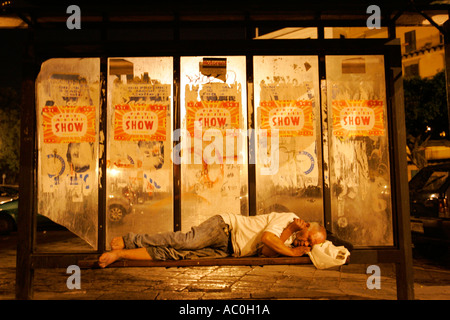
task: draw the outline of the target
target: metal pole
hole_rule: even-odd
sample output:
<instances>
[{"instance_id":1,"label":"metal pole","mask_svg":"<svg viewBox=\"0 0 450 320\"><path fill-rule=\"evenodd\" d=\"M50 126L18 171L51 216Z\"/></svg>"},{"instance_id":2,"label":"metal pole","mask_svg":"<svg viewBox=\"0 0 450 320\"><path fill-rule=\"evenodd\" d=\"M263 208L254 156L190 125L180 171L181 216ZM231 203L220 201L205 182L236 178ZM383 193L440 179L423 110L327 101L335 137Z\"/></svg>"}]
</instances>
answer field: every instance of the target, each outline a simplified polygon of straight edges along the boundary
<instances>
[{"instance_id":1,"label":"metal pole","mask_svg":"<svg viewBox=\"0 0 450 320\"><path fill-rule=\"evenodd\" d=\"M391 40L388 44L389 50L386 59L388 59L386 70L387 75L388 111L390 118L390 137L392 166L391 173L391 178L393 182L393 193L394 205L393 209L394 219L393 224L396 231L397 246L399 251L398 260L396 264L397 298L400 300L414 300L414 282L412 262L411 234L410 225L409 194L406 164L406 131L404 107L403 81L400 54L400 41Z\"/></svg>"},{"instance_id":2,"label":"metal pole","mask_svg":"<svg viewBox=\"0 0 450 320\"><path fill-rule=\"evenodd\" d=\"M28 34L29 38L23 63L24 73L22 82L21 125L20 162L19 191L20 197L18 221L17 225L18 231L17 257L16 264L16 299L21 300L33 299L33 288L34 272L32 264L32 256L35 245L35 232L36 226L35 222L36 218L34 213L35 209L35 181L36 183L35 168L36 151L35 144L36 137L35 110L35 81L34 34L31 29Z\"/></svg>"}]
</instances>

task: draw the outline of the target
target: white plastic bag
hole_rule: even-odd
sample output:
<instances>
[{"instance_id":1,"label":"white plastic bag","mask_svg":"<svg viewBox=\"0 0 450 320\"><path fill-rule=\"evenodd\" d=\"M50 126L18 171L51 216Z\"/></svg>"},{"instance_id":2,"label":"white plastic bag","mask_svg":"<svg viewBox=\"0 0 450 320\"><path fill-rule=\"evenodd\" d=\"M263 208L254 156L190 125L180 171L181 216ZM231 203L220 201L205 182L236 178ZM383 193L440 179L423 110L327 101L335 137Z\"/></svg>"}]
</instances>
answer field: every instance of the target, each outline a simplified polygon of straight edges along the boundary
<instances>
[{"instance_id":1,"label":"white plastic bag","mask_svg":"<svg viewBox=\"0 0 450 320\"><path fill-rule=\"evenodd\" d=\"M337 247L333 245L331 241L326 240L324 243L320 244L314 245L310 252L308 254L311 260L317 269L325 269L337 266L343 265L346 261L350 253L344 246Z\"/></svg>"}]
</instances>

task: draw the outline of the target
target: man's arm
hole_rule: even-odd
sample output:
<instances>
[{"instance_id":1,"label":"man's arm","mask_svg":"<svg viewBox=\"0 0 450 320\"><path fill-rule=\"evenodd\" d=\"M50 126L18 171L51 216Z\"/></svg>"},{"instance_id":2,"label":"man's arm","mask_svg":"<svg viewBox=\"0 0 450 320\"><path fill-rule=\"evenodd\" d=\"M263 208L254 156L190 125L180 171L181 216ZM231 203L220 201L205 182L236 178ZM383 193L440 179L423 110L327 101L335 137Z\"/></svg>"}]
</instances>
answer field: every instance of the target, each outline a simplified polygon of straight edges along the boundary
<instances>
[{"instance_id":1,"label":"man's arm","mask_svg":"<svg viewBox=\"0 0 450 320\"><path fill-rule=\"evenodd\" d=\"M262 237L263 246L261 252L264 256L269 257L273 257L278 255L279 254L266 244L264 241L270 241L270 237L269 240L265 239L264 235L270 232L265 232ZM285 228L279 238L285 247L284 243L292 234L294 232L292 227L292 223L287 227ZM276 237L274 234L270 233L270 235L272 235Z\"/></svg>"},{"instance_id":2,"label":"man's arm","mask_svg":"<svg viewBox=\"0 0 450 320\"><path fill-rule=\"evenodd\" d=\"M279 238L281 241L284 247L285 247L284 242L294 233L305 227L309 227L309 224L300 219L294 219L294 221L289 224L283 231ZM262 241L264 245L261 252L264 256L271 257L277 256L277 255L281 254L273 249L265 243ZM272 235L276 237L276 236L272 234Z\"/></svg>"},{"instance_id":3,"label":"man's arm","mask_svg":"<svg viewBox=\"0 0 450 320\"><path fill-rule=\"evenodd\" d=\"M304 255L305 253L310 251L310 247L297 247L291 248L284 245L284 241L271 232L264 232L261 241L263 242L264 246L262 250L262 254L270 257L278 255L289 256L295 257Z\"/></svg>"}]
</instances>

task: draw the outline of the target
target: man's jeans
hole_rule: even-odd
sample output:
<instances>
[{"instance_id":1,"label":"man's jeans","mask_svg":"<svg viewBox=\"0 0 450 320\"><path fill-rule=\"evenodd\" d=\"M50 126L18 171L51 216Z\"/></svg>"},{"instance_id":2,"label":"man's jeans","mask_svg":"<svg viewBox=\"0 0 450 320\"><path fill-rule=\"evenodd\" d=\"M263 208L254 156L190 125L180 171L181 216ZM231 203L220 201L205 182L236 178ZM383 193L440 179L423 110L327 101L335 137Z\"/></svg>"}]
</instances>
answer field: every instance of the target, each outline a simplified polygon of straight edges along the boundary
<instances>
[{"instance_id":1,"label":"man's jeans","mask_svg":"<svg viewBox=\"0 0 450 320\"><path fill-rule=\"evenodd\" d=\"M168 232L151 235L145 235L130 233L123 237L126 249L138 248L145 247L153 260L175 260L186 259L209 258L221 258L230 255L228 248L229 237L227 232L228 228L221 216L217 215L208 219L199 225L191 228L190 232L184 233L179 231L175 232Z\"/></svg>"}]
</instances>

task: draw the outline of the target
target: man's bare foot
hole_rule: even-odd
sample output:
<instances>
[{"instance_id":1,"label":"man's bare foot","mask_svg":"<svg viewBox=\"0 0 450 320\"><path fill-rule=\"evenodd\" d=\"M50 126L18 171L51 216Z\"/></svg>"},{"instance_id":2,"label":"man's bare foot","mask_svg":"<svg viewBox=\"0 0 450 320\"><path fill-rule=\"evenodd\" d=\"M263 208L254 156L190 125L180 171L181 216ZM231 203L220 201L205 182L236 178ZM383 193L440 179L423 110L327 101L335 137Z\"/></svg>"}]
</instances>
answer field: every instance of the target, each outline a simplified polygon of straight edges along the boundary
<instances>
[{"instance_id":1,"label":"man's bare foot","mask_svg":"<svg viewBox=\"0 0 450 320\"><path fill-rule=\"evenodd\" d=\"M119 250L124 249L125 245L122 237L114 237L111 241L111 249L114 250Z\"/></svg>"},{"instance_id":2,"label":"man's bare foot","mask_svg":"<svg viewBox=\"0 0 450 320\"><path fill-rule=\"evenodd\" d=\"M98 263L101 268L104 268L114 262L120 258L120 250L112 250L114 251L107 252L102 254L99 259Z\"/></svg>"}]
</instances>

